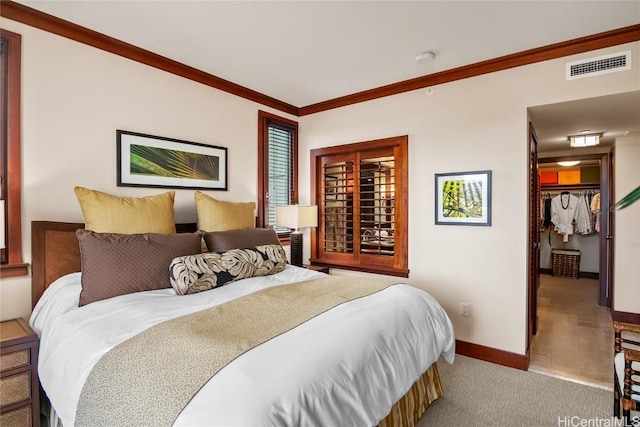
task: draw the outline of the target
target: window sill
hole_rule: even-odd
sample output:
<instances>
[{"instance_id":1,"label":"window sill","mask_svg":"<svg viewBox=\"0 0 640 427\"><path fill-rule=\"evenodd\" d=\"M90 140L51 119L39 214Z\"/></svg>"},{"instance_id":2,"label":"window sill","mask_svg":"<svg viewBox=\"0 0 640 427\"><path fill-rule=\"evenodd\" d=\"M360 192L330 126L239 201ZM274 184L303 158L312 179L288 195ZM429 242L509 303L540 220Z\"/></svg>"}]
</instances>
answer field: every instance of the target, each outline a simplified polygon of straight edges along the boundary
<instances>
[{"instance_id":1,"label":"window sill","mask_svg":"<svg viewBox=\"0 0 640 427\"><path fill-rule=\"evenodd\" d=\"M318 259L311 259L310 261L314 264L328 267L332 268L356 271L364 272L369 273L387 275L408 278L409 276L409 270L407 269L387 268L379 266L365 265L344 265L333 263L327 263L322 260Z\"/></svg>"},{"instance_id":2,"label":"window sill","mask_svg":"<svg viewBox=\"0 0 640 427\"><path fill-rule=\"evenodd\" d=\"M21 263L19 264L4 264L0 265L0 278L16 277L23 276L27 276L29 273L28 269L29 265L28 263Z\"/></svg>"}]
</instances>

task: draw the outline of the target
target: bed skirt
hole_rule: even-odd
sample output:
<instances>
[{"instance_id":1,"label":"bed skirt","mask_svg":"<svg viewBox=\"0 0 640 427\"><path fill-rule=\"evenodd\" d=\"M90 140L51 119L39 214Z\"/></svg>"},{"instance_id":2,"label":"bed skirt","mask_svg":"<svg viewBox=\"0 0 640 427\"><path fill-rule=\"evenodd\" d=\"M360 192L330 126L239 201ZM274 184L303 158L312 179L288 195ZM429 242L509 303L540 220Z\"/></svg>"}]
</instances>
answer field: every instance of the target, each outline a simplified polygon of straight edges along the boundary
<instances>
[{"instance_id":1,"label":"bed skirt","mask_svg":"<svg viewBox=\"0 0 640 427\"><path fill-rule=\"evenodd\" d=\"M407 393L397 402L393 406L390 412L378 425L378 427L414 427L430 405L434 401L443 395L438 370L435 362L429 369L415 382Z\"/></svg>"}]
</instances>

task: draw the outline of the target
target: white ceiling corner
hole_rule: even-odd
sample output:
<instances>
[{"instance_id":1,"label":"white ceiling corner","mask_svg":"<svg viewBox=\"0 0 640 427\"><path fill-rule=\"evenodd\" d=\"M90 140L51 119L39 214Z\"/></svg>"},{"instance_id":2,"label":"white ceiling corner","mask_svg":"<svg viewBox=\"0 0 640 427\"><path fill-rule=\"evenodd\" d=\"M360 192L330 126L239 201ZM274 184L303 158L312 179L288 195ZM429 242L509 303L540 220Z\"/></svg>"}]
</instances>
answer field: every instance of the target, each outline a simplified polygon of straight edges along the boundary
<instances>
[{"instance_id":1,"label":"white ceiling corner","mask_svg":"<svg viewBox=\"0 0 640 427\"><path fill-rule=\"evenodd\" d=\"M640 23L640 0L552 1L536 0L512 1L306 1L120 0L18 0L23 4L151 51L293 105L301 107L385 85L538 47ZM540 150L557 148L551 143L567 130L546 119L538 123ZM421 65L415 63L416 54L431 49L438 54L433 63ZM551 109L558 118L560 105L535 107L532 114L542 120ZM639 111L632 95L626 101ZM640 126L635 119L636 128L625 130L640 131ZM577 108L575 104L565 104L566 108ZM547 134L547 126L556 133Z\"/></svg>"}]
</instances>

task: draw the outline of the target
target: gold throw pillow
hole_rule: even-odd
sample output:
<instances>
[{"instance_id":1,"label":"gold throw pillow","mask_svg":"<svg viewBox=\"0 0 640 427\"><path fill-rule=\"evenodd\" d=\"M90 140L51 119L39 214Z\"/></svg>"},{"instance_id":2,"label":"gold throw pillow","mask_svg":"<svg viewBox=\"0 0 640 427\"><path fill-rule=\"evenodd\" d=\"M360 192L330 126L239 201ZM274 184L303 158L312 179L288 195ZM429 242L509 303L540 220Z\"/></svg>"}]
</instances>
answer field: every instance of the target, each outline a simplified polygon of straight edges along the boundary
<instances>
[{"instance_id":1,"label":"gold throw pillow","mask_svg":"<svg viewBox=\"0 0 640 427\"><path fill-rule=\"evenodd\" d=\"M100 233L138 234L147 233L172 234L176 233L174 214L174 201L175 191L170 191L157 195L138 198L132 197L120 197L98 191L76 186L74 189L82 210L86 229Z\"/></svg>"},{"instance_id":2,"label":"gold throw pillow","mask_svg":"<svg viewBox=\"0 0 640 427\"><path fill-rule=\"evenodd\" d=\"M199 231L202 230L209 232L234 230L238 229L253 228L255 225L255 202L231 202L221 201L207 195L200 191L195 191L195 197Z\"/></svg>"}]
</instances>

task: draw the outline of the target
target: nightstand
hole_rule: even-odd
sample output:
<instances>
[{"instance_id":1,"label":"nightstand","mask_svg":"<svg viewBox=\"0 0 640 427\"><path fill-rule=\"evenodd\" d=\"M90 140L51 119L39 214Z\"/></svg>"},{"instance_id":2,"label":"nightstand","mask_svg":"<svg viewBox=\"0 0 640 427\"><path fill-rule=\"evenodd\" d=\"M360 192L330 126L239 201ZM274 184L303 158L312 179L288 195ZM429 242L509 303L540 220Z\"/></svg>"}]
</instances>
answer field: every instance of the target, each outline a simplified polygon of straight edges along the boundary
<instances>
[{"instance_id":1,"label":"nightstand","mask_svg":"<svg viewBox=\"0 0 640 427\"><path fill-rule=\"evenodd\" d=\"M39 427L40 423L39 412L39 385L37 372L39 340L37 334L31 329L26 321L22 318L0 322L0 424L4 427L17 427L32 426Z\"/></svg>"},{"instance_id":2,"label":"nightstand","mask_svg":"<svg viewBox=\"0 0 640 427\"><path fill-rule=\"evenodd\" d=\"M305 268L308 269L315 271L321 272L327 274L329 274L330 267L326 266L314 265L304 265Z\"/></svg>"}]
</instances>

